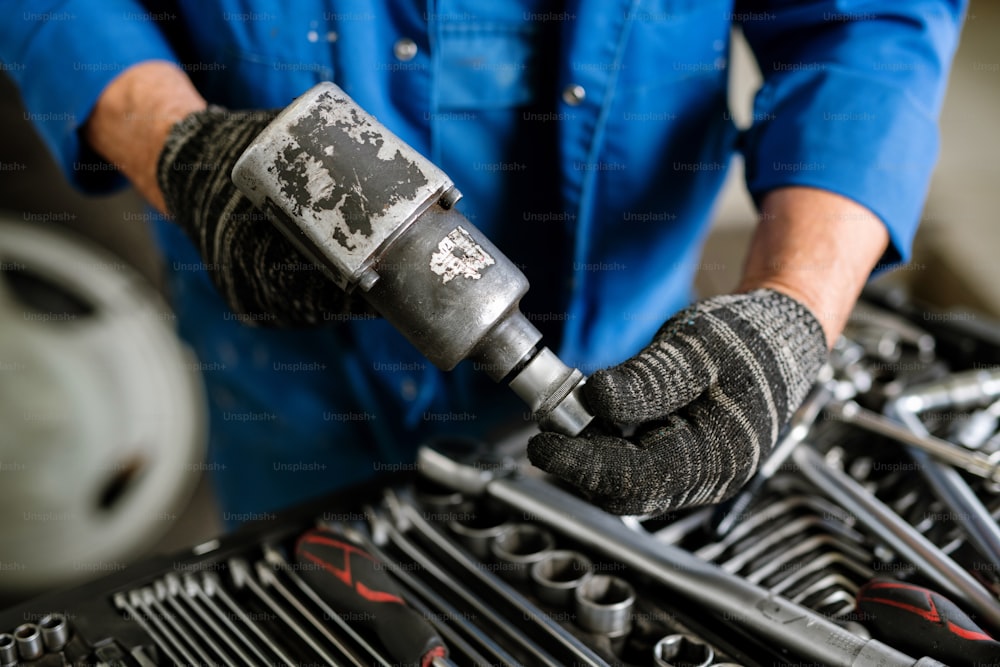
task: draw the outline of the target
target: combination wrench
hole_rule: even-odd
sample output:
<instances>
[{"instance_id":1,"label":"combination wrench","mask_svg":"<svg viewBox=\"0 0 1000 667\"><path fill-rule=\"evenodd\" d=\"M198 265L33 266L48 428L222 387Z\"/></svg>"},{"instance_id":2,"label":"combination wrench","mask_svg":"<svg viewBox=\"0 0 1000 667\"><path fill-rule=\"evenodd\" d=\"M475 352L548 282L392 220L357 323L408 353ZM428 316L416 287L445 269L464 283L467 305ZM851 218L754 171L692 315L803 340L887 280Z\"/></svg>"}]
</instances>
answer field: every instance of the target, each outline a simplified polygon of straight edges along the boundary
<instances>
[{"instance_id":1,"label":"combination wrench","mask_svg":"<svg viewBox=\"0 0 1000 667\"><path fill-rule=\"evenodd\" d=\"M495 472L458 462L424 446L417 455L422 471L434 481L473 495L485 495L576 539L596 551L634 568L675 593L700 601L718 615L727 617L749 634L768 639L798 656L825 664L847 667L941 665L926 657L918 661L878 641L860 638L818 614L726 572L717 566L681 549L657 541L653 536L629 529L615 516L606 513L539 478L513 474L501 476Z\"/></svg>"}]
</instances>

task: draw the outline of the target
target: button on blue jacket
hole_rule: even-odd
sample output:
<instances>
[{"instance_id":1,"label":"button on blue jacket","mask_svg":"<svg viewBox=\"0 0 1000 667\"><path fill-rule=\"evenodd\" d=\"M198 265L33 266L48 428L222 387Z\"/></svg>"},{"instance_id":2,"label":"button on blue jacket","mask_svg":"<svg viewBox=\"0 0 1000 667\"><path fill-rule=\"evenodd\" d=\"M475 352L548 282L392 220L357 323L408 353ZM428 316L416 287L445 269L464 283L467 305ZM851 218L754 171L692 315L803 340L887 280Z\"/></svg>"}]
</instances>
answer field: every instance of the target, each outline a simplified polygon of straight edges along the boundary
<instances>
[{"instance_id":1,"label":"button on blue jacket","mask_svg":"<svg viewBox=\"0 0 1000 667\"><path fill-rule=\"evenodd\" d=\"M520 266L533 285L523 306L564 360L588 372L619 362L645 345L663 321L687 302L714 203L734 151L744 155L749 190L756 199L776 186L805 185L833 191L862 203L882 219L892 239L888 262L907 258L938 150L937 118L966 3L960 0L816 0L811 2L706 0L408 0L148 0L37 0L0 22L0 59L19 85L29 115L70 179L85 190L111 189L119 180L81 143L78 131L104 87L125 68L148 59L173 60L185 68L209 102L235 108L282 107L318 81L333 80L378 119L445 170L466 196L459 208ZM168 220L154 219L182 332L203 360L213 409L212 455L221 463L215 480L228 515L244 518L408 461L414 443L431 432L479 433L524 411L503 391L464 367L443 376L381 320L335 321L318 332L274 332L242 327L215 294L194 248ZM759 62L765 81L755 100L752 127L736 130L726 106L730 28L741 27Z\"/></svg>"}]
</instances>

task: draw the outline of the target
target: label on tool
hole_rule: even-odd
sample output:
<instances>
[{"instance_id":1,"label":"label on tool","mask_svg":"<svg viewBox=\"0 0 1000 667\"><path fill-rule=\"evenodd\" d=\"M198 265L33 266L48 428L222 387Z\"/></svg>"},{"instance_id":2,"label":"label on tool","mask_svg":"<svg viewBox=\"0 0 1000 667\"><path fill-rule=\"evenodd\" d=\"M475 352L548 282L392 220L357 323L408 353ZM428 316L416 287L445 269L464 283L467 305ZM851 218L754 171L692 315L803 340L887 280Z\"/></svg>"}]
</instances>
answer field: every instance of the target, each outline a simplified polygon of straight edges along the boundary
<instances>
[{"instance_id":1,"label":"label on tool","mask_svg":"<svg viewBox=\"0 0 1000 667\"><path fill-rule=\"evenodd\" d=\"M481 270L486 267L495 263L494 259L478 244L474 241L468 231L459 225L439 241L437 251L432 254L430 262L430 268L433 273L442 276L442 283L446 284L456 277L460 276L469 279L478 280L481 276Z\"/></svg>"}]
</instances>

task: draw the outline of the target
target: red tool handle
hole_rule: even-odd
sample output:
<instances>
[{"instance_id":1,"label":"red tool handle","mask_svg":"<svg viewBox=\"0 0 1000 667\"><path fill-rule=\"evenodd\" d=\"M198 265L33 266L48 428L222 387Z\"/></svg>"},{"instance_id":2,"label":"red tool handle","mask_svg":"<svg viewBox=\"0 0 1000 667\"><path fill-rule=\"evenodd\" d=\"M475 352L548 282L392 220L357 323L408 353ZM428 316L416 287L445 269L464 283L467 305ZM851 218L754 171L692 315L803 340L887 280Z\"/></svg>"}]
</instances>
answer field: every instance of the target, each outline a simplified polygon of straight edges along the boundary
<instances>
[{"instance_id":1,"label":"red tool handle","mask_svg":"<svg viewBox=\"0 0 1000 667\"><path fill-rule=\"evenodd\" d=\"M296 543L295 556L300 576L336 611L342 614L348 622L366 627L373 631L393 661L401 664L428 667L434 659L447 657L447 650L442 639L430 623L406 604L401 591L389 573L387 564L377 559L355 542L340 534L324 529L313 529L304 533Z\"/></svg>"},{"instance_id":2,"label":"red tool handle","mask_svg":"<svg viewBox=\"0 0 1000 667\"><path fill-rule=\"evenodd\" d=\"M953 667L993 665L1000 665L1000 644L984 631L962 610L942 595L922 587L890 579L875 579L858 590L857 601L864 625L870 629L874 637L913 655L932 657Z\"/></svg>"}]
</instances>

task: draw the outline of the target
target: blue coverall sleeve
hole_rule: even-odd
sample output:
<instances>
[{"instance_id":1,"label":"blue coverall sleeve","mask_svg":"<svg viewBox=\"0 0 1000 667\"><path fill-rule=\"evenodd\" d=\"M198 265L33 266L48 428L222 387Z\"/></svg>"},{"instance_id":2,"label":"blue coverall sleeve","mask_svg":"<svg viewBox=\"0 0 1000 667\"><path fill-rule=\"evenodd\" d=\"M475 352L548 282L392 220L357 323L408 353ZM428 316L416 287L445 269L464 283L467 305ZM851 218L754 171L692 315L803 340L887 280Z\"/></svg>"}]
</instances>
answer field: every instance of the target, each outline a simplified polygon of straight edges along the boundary
<instances>
[{"instance_id":1,"label":"blue coverall sleeve","mask_svg":"<svg viewBox=\"0 0 1000 667\"><path fill-rule=\"evenodd\" d=\"M20 5L17 12L0 20L0 59L3 68L14 80L20 91L27 118L31 120L71 183L83 190L94 192L105 191L122 184L124 180L114 168L99 158L82 140L80 132L101 93L111 80L132 65L148 60L177 60L152 17L143 8L141 4L132 0L34 0Z\"/></svg>"},{"instance_id":2,"label":"blue coverall sleeve","mask_svg":"<svg viewBox=\"0 0 1000 667\"><path fill-rule=\"evenodd\" d=\"M885 261L908 260L938 153L939 137L937 120L942 105L949 68L957 43L966 6L966 0L819 0L811 2L748 0L737 3L733 19L740 25L760 65L764 82L754 101L754 122L743 138L748 188L756 201L773 188L793 185L812 186L841 194L867 207L885 223L892 244Z\"/></svg>"}]
</instances>

